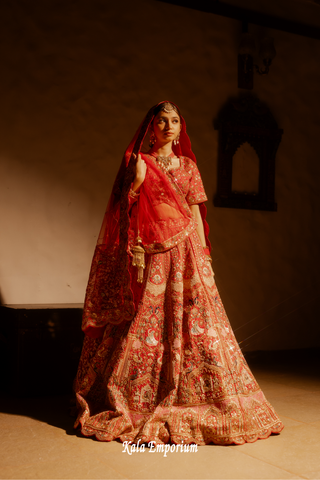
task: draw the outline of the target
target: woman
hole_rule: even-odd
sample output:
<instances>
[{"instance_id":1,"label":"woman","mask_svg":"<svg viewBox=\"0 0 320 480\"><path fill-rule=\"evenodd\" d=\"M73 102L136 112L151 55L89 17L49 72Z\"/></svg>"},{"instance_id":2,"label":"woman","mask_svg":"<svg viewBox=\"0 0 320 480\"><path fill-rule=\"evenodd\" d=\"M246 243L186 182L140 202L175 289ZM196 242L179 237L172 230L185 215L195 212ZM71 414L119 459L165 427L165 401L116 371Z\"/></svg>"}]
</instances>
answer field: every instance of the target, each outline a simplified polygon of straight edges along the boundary
<instances>
[{"instance_id":1,"label":"woman","mask_svg":"<svg viewBox=\"0 0 320 480\"><path fill-rule=\"evenodd\" d=\"M177 107L170 102L162 102L150 110L125 153L110 199L93 260L87 291L82 327L86 335L74 388L79 412L75 427L81 426L81 432L88 436L95 435L98 440L109 441L118 438L123 442L157 443L240 444L267 437L282 430L283 425L261 391L250 370L235 339L217 290L210 262L210 247L204 202L207 200L184 121ZM150 136L150 151L146 154L140 151L147 132Z\"/></svg>"}]
</instances>

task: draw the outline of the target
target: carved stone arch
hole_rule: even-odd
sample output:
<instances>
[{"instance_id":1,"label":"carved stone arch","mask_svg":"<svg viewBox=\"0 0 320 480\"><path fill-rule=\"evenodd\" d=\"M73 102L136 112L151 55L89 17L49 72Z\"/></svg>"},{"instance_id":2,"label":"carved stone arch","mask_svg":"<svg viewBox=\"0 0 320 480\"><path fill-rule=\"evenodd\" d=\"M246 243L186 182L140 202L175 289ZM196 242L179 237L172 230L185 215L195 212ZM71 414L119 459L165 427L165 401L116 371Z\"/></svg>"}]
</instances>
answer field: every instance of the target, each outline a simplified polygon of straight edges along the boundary
<instances>
[{"instance_id":1,"label":"carved stone arch","mask_svg":"<svg viewBox=\"0 0 320 480\"><path fill-rule=\"evenodd\" d=\"M215 128L219 130L218 171L218 178L217 193L214 200L214 206L219 207L254 209L260 210L277 211L277 206L275 199L275 157L283 132L278 126L268 107L261 103L255 96L247 96L229 100L221 110L215 123ZM256 152L259 159L259 190L257 194L248 194L244 192L232 192L232 180L233 158L238 148L245 142L249 143Z\"/></svg>"}]
</instances>

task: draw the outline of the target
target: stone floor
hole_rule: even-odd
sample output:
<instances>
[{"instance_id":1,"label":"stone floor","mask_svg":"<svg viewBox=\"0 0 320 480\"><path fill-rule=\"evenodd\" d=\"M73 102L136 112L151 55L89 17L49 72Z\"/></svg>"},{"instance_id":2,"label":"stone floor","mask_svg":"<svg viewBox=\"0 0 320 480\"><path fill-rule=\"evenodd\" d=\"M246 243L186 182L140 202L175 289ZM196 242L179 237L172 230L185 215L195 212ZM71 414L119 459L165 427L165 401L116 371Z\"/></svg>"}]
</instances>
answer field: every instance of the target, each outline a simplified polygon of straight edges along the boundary
<instances>
[{"instance_id":1,"label":"stone floor","mask_svg":"<svg viewBox=\"0 0 320 480\"><path fill-rule=\"evenodd\" d=\"M11 397L7 394L1 395L0 434L0 479L7 479L138 479L320 479L320 399L319 352L302 351L274 354L249 355L248 361L266 396L276 409L285 425L283 432L279 435L251 444L224 447L211 445L199 447L197 453L168 453L166 457L161 453L124 453L122 444L116 442L102 443L75 435L72 426L73 419L68 416L68 396L20 399Z\"/></svg>"}]
</instances>

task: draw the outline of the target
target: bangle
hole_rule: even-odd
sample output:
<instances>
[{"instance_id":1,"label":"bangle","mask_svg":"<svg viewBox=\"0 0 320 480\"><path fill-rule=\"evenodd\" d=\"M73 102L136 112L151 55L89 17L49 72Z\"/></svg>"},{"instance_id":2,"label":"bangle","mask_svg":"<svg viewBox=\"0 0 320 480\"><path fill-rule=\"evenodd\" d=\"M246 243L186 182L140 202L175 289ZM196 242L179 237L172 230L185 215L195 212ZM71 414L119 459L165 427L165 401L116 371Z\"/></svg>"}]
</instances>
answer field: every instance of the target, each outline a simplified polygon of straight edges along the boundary
<instances>
[{"instance_id":1,"label":"bangle","mask_svg":"<svg viewBox=\"0 0 320 480\"><path fill-rule=\"evenodd\" d=\"M139 196L139 194L135 192L131 189L129 191L129 195L133 198L135 198Z\"/></svg>"},{"instance_id":2,"label":"bangle","mask_svg":"<svg viewBox=\"0 0 320 480\"><path fill-rule=\"evenodd\" d=\"M206 257L207 261L210 261L208 262L212 263L212 259L210 255L210 250L208 246L204 246L206 247L203 247L203 251Z\"/></svg>"}]
</instances>

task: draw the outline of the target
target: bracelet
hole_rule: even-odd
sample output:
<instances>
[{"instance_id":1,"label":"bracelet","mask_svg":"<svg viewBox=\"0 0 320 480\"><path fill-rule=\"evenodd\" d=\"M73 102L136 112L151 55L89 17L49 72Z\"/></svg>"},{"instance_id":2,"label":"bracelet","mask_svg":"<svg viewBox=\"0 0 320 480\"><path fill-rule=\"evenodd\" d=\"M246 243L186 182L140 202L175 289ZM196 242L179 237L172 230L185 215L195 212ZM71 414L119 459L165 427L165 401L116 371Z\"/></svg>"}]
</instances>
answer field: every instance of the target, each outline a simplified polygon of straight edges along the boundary
<instances>
[{"instance_id":1,"label":"bracelet","mask_svg":"<svg viewBox=\"0 0 320 480\"><path fill-rule=\"evenodd\" d=\"M207 261L210 261L208 262L212 263L212 259L210 254L210 250L208 246L204 246L206 247L203 247L203 251L206 257Z\"/></svg>"},{"instance_id":2,"label":"bracelet","mask_svg":"<svg viewBox=\"0 0 320 480\"><path fill-rule=\"evenodd\" d=\"M135 192L131 189L129 191L129 195L133 198L135 198L139 196L139 194Z\"/></svg>"}]
</instances>

